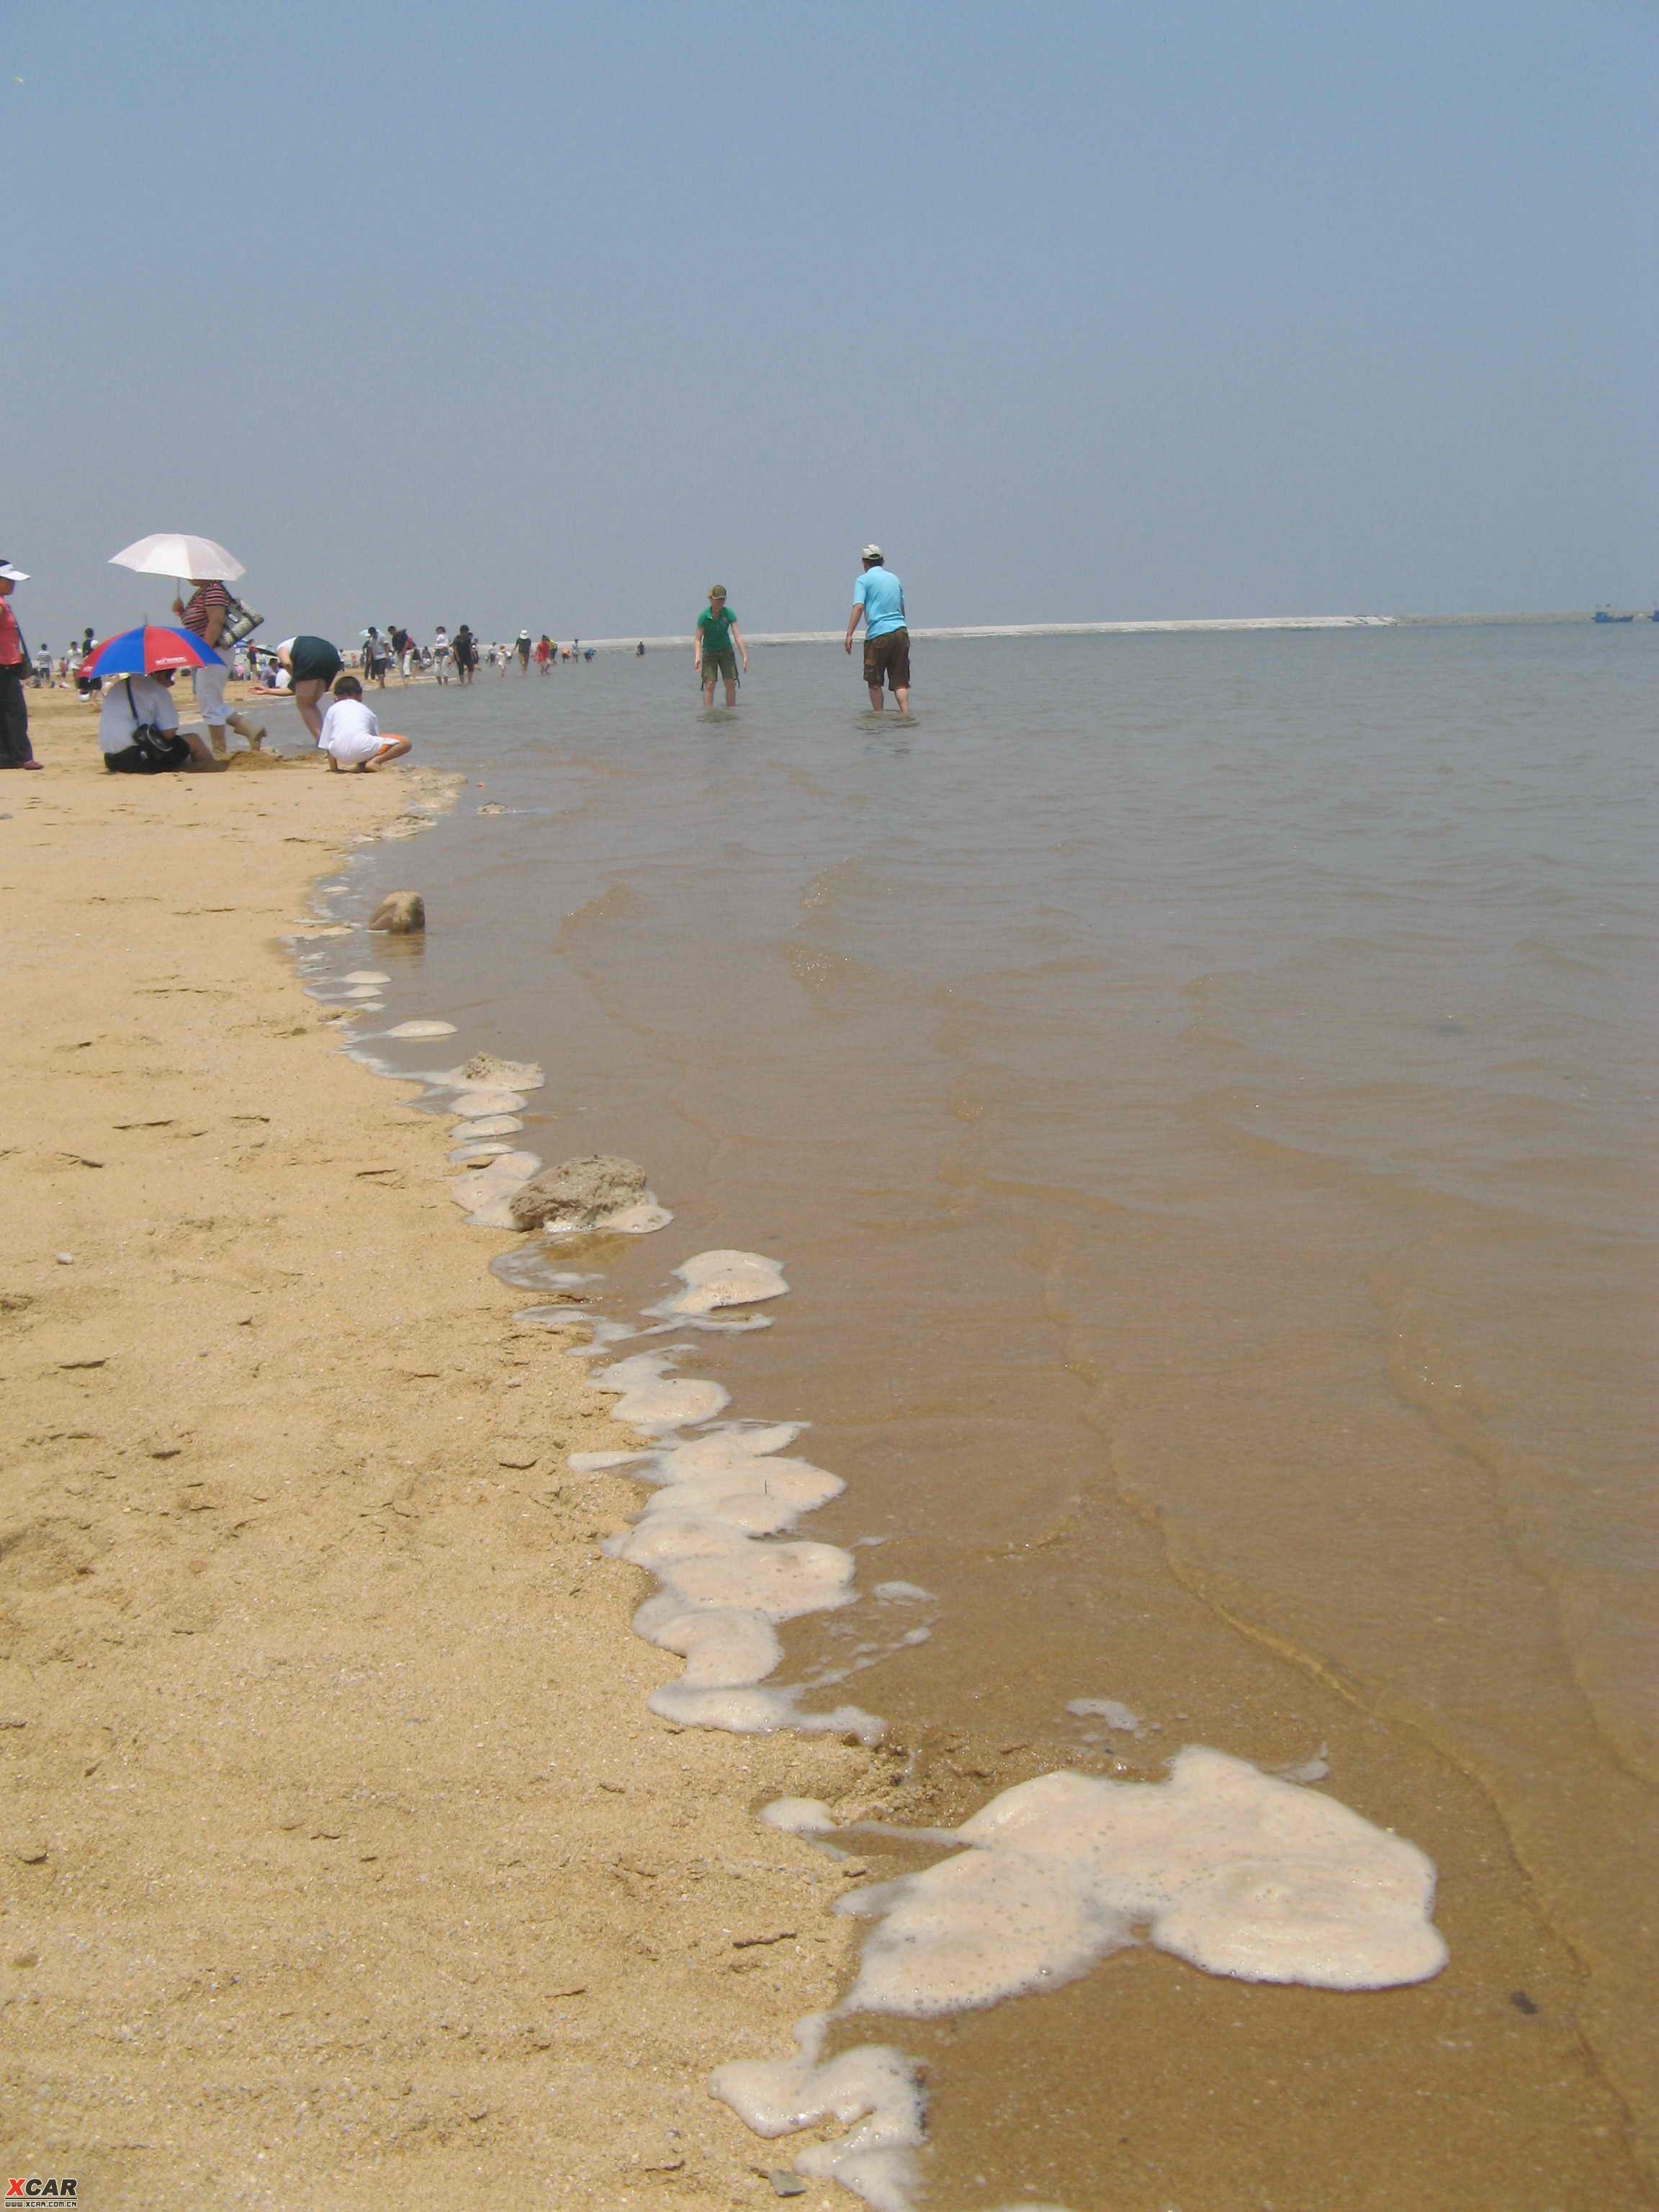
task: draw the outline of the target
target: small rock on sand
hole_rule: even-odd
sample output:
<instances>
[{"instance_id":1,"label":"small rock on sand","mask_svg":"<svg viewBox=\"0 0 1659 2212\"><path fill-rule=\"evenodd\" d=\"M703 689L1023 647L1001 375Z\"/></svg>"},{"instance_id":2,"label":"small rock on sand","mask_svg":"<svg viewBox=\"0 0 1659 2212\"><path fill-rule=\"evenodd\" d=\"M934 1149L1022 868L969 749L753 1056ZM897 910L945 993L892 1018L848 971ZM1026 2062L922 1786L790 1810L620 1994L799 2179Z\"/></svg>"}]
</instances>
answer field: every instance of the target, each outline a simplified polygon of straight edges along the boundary
<instances>
[{"instance_id":1,"label":"small rock on sand","mask_svg":"<svg viewBox=\"0 0 1659 2212\"><path fill-rule=\"evenodd\" d=\"M645 1170L638 1164L617 1156L594 1155L572 1158L531 1178L513 1197L510 1207L514 1225L526 1231L550 1223L566 1227L588 1227L601 1222L605 1218L639 1201L646 1188Z\"/></svg>"},{"instance_id":2,"label":"small rock on sand","mask_svg":"<svg viewBox=\"0 0 1659 2212\"><path fill-rule=\"evenodd\" d=\"M488 1053L479 1053L464 1064L461 1073L469 1084L522 1092L541 1088L546 1079L539 1064L507 1060Z\"/></svg>"},{"instance_id":3,"label":"small rock on sand","mask_svg":"<svg viewBox=\"0 0 1659 2212\"><path fill-rule=\"evenodd\" d=\"M397 934L423 933L426 921L423 900L419 892L398 890L384 897L368 924L369 930Z\"/></svg>"}]
</instances>

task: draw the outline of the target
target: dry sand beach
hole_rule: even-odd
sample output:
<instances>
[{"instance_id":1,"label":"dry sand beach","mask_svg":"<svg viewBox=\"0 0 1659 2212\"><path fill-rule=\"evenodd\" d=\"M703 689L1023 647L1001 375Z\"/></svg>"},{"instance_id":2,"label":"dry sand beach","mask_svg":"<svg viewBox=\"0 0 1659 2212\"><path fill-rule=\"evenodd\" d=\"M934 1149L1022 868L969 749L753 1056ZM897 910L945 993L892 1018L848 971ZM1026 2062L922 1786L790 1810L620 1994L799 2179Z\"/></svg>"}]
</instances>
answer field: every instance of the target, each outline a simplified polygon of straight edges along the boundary
<instances>
[{"instance_id":1,"label":"dry sand beach","mask_svg":"<svg viewBox=\"0 0 1659 2212\"><path fill-rule=\"evenodd\" d=\"M839 1797L876 1777L882 1760L841 1743L666 1732L642 1700L676 1666L627 1632L641 1578L599 1559L635 1492L616 1477L571 1478L564 1453L624 1443L599 1395L483 1264L499 1241L464 1226L445 1193L442 1127L343 1059L279 941L307 907L306 886L344 846L447 794L434 776L327 777L312 763L134 781L103 774L89 714L64 695L33 695L33 737L46 772L3 787L14 1060L3 1117L12 1224L0 1285L9 1439L0 1518L7 2172L76 2172L89 2203L434 2205L482 2181L526 2203L701 2207L774 2200L768 2153L703 2087L720 2062L778 2049L791 2018L832 1996L853 1934L824 1910L851 1871L753 1823L749 1806L787 1791ZM283 708L271 741L296 743Z\"/></svg>"}]
</instances>

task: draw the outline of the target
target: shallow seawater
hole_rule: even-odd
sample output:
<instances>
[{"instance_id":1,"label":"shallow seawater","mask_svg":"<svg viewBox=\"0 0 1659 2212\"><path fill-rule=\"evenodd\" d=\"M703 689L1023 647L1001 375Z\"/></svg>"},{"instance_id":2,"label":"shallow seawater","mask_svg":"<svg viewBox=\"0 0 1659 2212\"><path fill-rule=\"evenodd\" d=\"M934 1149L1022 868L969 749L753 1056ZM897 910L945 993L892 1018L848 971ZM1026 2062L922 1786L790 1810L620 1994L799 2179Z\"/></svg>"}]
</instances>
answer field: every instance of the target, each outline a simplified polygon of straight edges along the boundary
<instances>
[{"instance_id":1,"label":"shallow seawater","mask_svg":"<svg viewBox=\"0 0 1659 2212\"><path fill-rule=\"evenodd\" d=\"M1057 1992L892 2033L931 2068L930 2203L1238 2207L1586 2206L1642 2203L1627 2108L1651 2131L1653 1948L1644 1930L1656 1796L1652 1317L1655 1241L1652 751L1659 629L1557 626L919 643L912 724L878 725L838 649L758 650L735 718L704 721L686 654L387 695L380 719L468 781L455 814L358 864L343 910L404 885L426 895L427 940L340 940L338 972L390 974L358 1036L437 1018L454 1038L370 1048L413 1069L482 1050L539 1060L549 1074L514 1139L546 1160L602 1150L640 1159L674 1224L600 1257L599 1308L625 1319L672 1290L673 1267L710 1246L779 1255L792 1288L762 1332L702 1337L680 1368L723 1382L740 1418L810 1422L803 1450L848 1484L809 1531L934 1595L930 1636L862 1668L856 1696L914 1740L952 1818L1040 1765L1155 1778L1188 1741L1283 1768L1328 1756L1334 1794L1435 1859L1451 1966L1424 1986L1364 1996L1241 1986L1137 1950ZM871 1627L858 1608L789 1624L784 1679L828 1678ZM1115 1735L1076 1704L1127 1706L1146 1727Z\"/></svg>"}]
</instances>

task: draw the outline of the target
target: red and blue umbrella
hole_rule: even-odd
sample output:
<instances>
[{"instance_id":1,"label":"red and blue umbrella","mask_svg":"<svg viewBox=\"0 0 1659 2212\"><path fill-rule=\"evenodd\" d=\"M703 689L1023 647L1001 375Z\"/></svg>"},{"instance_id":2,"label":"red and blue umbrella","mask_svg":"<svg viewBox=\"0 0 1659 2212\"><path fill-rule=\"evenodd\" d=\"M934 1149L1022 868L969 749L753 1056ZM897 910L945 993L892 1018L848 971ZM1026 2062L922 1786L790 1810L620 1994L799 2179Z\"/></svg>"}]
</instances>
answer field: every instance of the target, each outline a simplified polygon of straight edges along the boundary
<instances>
[{"instance_id":1,"label":"red and blue umbrella","mask_svg":"<svg viewBox=\"0 0 1659 2212\"><path fill-rule=\"evenodd\" d=\"M208 665L225 665L222 656L189 630L145 624L100 644L78 673L86 678L146 674Z\"/></svg>"}]
</instances>

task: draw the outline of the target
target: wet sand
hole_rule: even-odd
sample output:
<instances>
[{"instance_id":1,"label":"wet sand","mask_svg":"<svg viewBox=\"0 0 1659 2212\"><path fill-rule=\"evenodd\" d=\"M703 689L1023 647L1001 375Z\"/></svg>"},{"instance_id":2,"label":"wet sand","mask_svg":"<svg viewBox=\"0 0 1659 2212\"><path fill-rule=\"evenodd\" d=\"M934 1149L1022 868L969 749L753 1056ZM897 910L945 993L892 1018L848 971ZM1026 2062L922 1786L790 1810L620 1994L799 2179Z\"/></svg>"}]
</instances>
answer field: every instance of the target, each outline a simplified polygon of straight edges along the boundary
<instances>
[{"instance_id":1,"label":"wet sand","mask_svg":"<svg viewBox=\"0 0 1659 2212\"><path fill-rule=\"evenodd\" d=\"M1644 1183L1638 1167L1643 869L1620 796L1641 756L1643 639L1618 661L1560 630L1057 645L1036 676L1004 647L962 642L933 663L938 698L911 733L866 730L835 652L761 663L734 724L699 723L678 663L614 668L550 701L508 683L446 717L445 754L475 781L431 842L428 872L456 916L425 964L467 1048L536 1054L556 1073L523 1140L552 1157L604 1129L676 1207L675 1253L728 1243L781 1255L793 1291L770 1330L705 1353L739 1416L809 1420L805 1450L848 1484L804 1533L842 1546L880 1538L882 1570L937 1593L929 1642L863 1661L879 1608L792 1623L784 1673L882 1713L927 1759L890 1816L942 1825L1029 1775L1062 1766L1154 1779L1183 1741L1291 1766L1328 1746L1330 1794L1430 1853L1452 1964L1437 1981L1370 1996L1243 1987L1140 1954L1109 1960L1074 1988L932 2027L858 2021L837 2041L884 2033L931 2064L930 2204L1340 2208L1641 2205L1654 2057L1638 1711L1645 1606L1639 1574ZM629 1321L660 1295L667 1258L647 1241L610 1267L602 1310ZM1077 1695L1121 1697L1160 1730L1109 1742L1066 1717ZM394 980L386 1018L424 1012Z\"/></svg>"},{"instance_id":2,"label":"wet sand","mask_svg":"<svg viewBox=\"0 0 1659 2212\"><path fill-rule=\"evenodd\" d=\"M642 1577L598 1556L636 1495L615 1476L571 1477L564 1453L625 1443L599 1397L485 1264L508 1241L464 1227L448 1198L441 1127L339 1055L280 944L332 854L447 794L435 776L328 777L313 764L140 781L104 775L89 714L64 694L33 694L33 735L46 772L0 785L12 1050L3 1139L13 1206L0 1292L9 1442L0 1503L0 1667L7 2172L76 2173L88 2203L437 2205L483 2177L516 2201L611 2207L775 2202L762 2170L781 2161L704 2091L715 2064L770 2051L842 1981L852 1930L825 1911L848 1872L749 1819L750 1804L790 1790L836 1796L868 1775L871 1755L838 1744L666 1731L643 1699L678 1668L628 1632ZM298 747L292 710L264 702L274 744Z\"/></svg>"},{"instance_id":3,"label":"wet sand","mask_svg":"<svg viewBox=\"0 0 1659 2212\"><path fill-rule=\"evenodd\" d=\"M886 2034L929 2064L934 2096L927 2203L955 2212L1025 2198L1094 2208L1633 2207L1646 2201L1623 2091L1642 2071L1624 2002L1596 2016L1597 1930L1553 1924L1482 1779L1330 1625L1261 1606L1261 1560L1208 1542L1194 1485L1212 1467L1269 1566L1307 1541L1318 1494L1270 1452L1255 1474L1226 1407L1156 1372L1121 1373L1067 1316L1072 1245L1047 1247L990 1194L952 1218L932 1272L886 1280L883 1213L866 1195L832 1249L813 1249L764 1097L736 1112L693 1022L678 1090L720 1139L706 1158L664 1127L638 1148L679 1213L676 1233L606 1258L606 1310L637 1310L684 1252L728 1242L783 1252L796 1290L781 1328L708 1352L741 1415L814 1419L813 1451L853 1486L805 1533L848 1543L881 1528L884 1566L949 1589L934 1640L860 1677L855 1694L892 1718L908 1768L835 1744L672 1734L642 1711L646 1692L678 1670L627 1633L641 1578L595 1554L635 1502L630 1485L572 1479L562 1456L616 1441L600 1404L483 1267L509 1241L458 1225L436 1125L327 1051L274 945L347 822L382 824L414 786L279 772L112 789L92 758L71 799L79 849L8 878L49 930L27 981L39 1013L10 1143L40 1183L40 1208L9 1271L38 1304L10 1316L13 1378L44 1389L0 1571L20 1580L53 1542L84 1547L11 1604L40 1642L0 1717L73 1711L57 1769L9 1730L0 1753L41 1761L13 1877L64 1902L53 1941L27 1928L12 1991L43 1999L26 2080L65 2145L136 2143L110 2194L162 2184L258 2202L400 2187L416 2203L480 2173L574 2204L765 2202L805 2137L759 2143L704 2096L714 2065L783 2049L787 2021L846 1987L851 1931L826 1911L850 1875L747 1820L747 1807L787 1791L923 1825L959 1819L1010 1784L1059 1766L1154 1778L1180 1741L1214 1742L1271 1766L1328 1746L1339 1797L1431 1853L1453 1968L1430 1984L1364 1996L1218 1980L1150 1951L1124 1954L1072 1987L944 2022L855 2021L838 2043ZM476 1042L549 1057L529 1138L554 1158L617 1127L611 1041L554 1017L545 1038L508 1028ZM1110 1222L1125 1297L1190 1346L1194 1312L1155 1236ZM108 1091L202 1101L186 1190L169 1129L121 1133L57 1047L88 1052ZM376 939L394 1018L473 1015L441 930L423 963ZM46 1331L88 1254L107 1272L108 1305L61 1309L65 1325L128 1314L119 1362L58 1370ZM1104 1747L1060 1720L1044 1684L1131 1696L1164 1732ZM624 940L602 974L629 1012L678 1026L684 982ZM89 1000L65 991L67 933L93 940L87 886L130 904ZM997 1351L941 1396L927 1361L951 1321ZM1436 1515L1430 1546L1493 1572L1482 1529ZM121 1229L88 1227L92 1177L134 1179ZM1006 1440L1008 1482L963 1485L972 1431ZM65 1635L64 1589L90 1613L101 1577L128 1594L88 1637ZM1264 1386L1310 1438L1328 1426L1264 1354ZM12 779L16 817L55 834L46 776ZM1024 1240L1047 1298L994 1298ZM1364 1580L1331 1593L1345 1635L1371 1625ZM789 1136L816 1176L836 1132L796 1118ZM810 1662L842 1656L833 1615L793 1639ZM1375 1494L1344 1492L1368 1528L1392 1495L1385 1453ZM814 951L802 982L839 1005L838 969ZM868 1122L842 1055L833 1112ZM1034 1663L987 1667L984 1623ZM911 1010L900 1005L884 1080L905 1066ZM114 866L102 824L144 822ZM1304 1258L1293 1237L1263 1279L1293 1281ZM1609 1798L1591 1824L1616 1840L1631 1809ZM866 1853L880 1875L917 1865L913 1849ZM150 1457L162 1402L183 1448ZM128 1684L106 1632L143 1644ZM394 862L397 881L423 884L420 842ZM1172 1413L1218 1431L1175 1449ZM567 920L565 939L593 967L593 930ZM234 842L262 842L259 893ZM210 1075L232 1086L209 1123Z\"/></svg>"}]
</instances>

